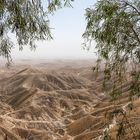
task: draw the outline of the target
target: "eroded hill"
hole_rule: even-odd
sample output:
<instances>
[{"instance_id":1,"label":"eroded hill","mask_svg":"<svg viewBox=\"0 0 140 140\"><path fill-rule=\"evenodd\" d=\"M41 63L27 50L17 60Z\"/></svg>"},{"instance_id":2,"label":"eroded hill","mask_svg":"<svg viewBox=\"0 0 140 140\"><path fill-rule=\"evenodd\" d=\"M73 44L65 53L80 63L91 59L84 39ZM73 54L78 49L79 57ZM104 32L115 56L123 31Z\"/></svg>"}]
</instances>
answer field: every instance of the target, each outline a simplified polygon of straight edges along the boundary
<instances>
[{"instance_id":1,"label":"eroded hill","mask_svg":"<svg viewBox=\"0 0 140 140\"><path fill-rule=\"evenodd\" d=\"M81 71L81 69L77 69L73 72L67 72L68 70L61 72L48 72L45 70L42 71L34 68L23 68L25 69L13 73L7 77L0 79L0 87L1 91L0 96L0 122L1 120L0 129L0 140L87 140L102 139L106 132L108 132L111 138L115 140L120 137L116 137L119 123L123 116L120 114L108 120L106 116L107 112L111 112L115 109L121 109L126 112L126 116L128 119L124 119L124 123L126 128L125 136L119 138L123 140L130 138L134 139L133 133L135 133L136 138L139 139L136 132L132 133L132 128L134 132L134 128L139 130L140 99L135 99L134 104L134 110L128 110L129 100L128 96L129 90L129 82L125 82L123 87L124 93L118 101L116 101L115 105L109 101L108 97L104 94L104 90L102 88L102 75L100 75L98 79L92 78L94 77L89 70L86 74L86 68ZM111 83L108 84L111 86Z\"/></svg>"}]
</instances>

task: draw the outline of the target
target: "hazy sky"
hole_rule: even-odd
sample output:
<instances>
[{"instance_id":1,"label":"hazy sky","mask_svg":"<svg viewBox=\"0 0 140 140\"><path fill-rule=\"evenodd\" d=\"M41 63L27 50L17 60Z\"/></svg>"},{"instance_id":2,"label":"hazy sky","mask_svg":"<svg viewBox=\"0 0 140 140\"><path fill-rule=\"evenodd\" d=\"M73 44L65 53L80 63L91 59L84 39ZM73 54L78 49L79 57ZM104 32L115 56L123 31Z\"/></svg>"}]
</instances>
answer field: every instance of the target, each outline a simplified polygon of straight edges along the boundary
<instances>
[{"instance_id":1,"label":"hazy sky","mask_svg":"<svg viewBox=\"0 0 140 140\"><path fill-rule=\"evenodd\" d=\"M50 21L51 23L51 27L55 29L52 32L54 39L55 40L49 41L39 42L37 43L38 47L36 50L31 52L27 47L22 51L18 51L18 47L15 46L15 48L13 52L12 51L12 56L14 59L17 58L44 58L55 59L59 59L66 58L64 59L83 58L94 58L94 51L93 49L89 50L91 51L83 50L82 45L83 40L82 39L82 33L84 32L86 23L85 20L84 13L85 15L85 9L91 5L93 5L95 1L96 0L75 0L74 4L73 2L73 7L75 8L64 8L59 10L52 16Z\"/></svg>"}]
</instances>

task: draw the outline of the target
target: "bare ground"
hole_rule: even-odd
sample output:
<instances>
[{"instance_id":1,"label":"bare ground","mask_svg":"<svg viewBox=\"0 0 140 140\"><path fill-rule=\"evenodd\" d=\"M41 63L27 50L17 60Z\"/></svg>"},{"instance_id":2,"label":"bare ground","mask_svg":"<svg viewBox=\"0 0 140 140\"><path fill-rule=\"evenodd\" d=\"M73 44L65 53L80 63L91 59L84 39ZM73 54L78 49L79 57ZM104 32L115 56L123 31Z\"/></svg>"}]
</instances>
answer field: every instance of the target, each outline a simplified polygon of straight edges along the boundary
<instances>
[{"instance_id":1,"label":"bare ground","mask_svg":"<svg viewBox=\"0 0 140 140\"><path fill-rule=\"evenodd\" d=\"M122 115L119 115L111 120L108 120L106 116L107 112L115 111L113 109L124 109L127 118L129 123L125 125L126 129L125 136L119 138L123 140L130 138L131 139L135 139L132 130L137 138L139 140L138 134L140 121L140 100L137 98L133 101L134 109L130 111L127 107L129 104L129 100L128 96L129 90L129 82L124 82L123 90L124 94L114 103L110 102L107 94L105 94L105 89L102 88L102 84L103 76L101 72L97 80L91 69L93 62L90 60L78 60L74 61L70 60L64 61L48 61L42 60L37 62L33 62L29 60L21 61L16 64L13 64L9 70L1 65L0 72L0 122L1 120L0 129L0 140L89 140L100 139L103 137L105 130L107 130L112 140L118 140L117 134L118 126L122 119ZM110 82L107 91L111 90L111 84ZM126 123L126 120L123 122Z\"/></svg>"}]
</instances>

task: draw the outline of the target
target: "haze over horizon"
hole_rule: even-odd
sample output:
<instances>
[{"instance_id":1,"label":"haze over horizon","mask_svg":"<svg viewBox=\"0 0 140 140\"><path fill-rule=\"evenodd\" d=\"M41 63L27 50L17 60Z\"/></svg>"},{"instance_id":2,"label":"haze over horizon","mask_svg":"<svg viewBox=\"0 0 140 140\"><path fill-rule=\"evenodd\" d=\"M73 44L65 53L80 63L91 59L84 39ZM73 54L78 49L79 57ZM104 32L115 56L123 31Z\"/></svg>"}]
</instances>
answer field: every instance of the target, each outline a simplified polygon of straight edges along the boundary
<instances>
[{"instance_id":1,"label":"haze over horizon","mask_svg":"<svg viewBox=\"0 0 140 140\"><path fill-rule=\"evenodd\" d=\"M34 51L30 51L29 47L27 46L24 47L23 51L19 51L18 46L16 45L12 52L12 58L15 59L90 59L95 58L95 53L94 55L95 49L94 51L93 46L89 51L82 48L83 38L82 40L82 35L85 29L86 25L85 16L84 16L86 7L87 8L94 4L95 1L90 0L88 1L82 0L78 0L73 3L73 8L63 8L57 11L54 15L50 17L50 25L53 29L52 30L52 34L54 39L50 41L41 41L37 42L37 49ZM13 38L12 36L12 40L15 40L14 36Z\"/></svg>"}]
</instances>

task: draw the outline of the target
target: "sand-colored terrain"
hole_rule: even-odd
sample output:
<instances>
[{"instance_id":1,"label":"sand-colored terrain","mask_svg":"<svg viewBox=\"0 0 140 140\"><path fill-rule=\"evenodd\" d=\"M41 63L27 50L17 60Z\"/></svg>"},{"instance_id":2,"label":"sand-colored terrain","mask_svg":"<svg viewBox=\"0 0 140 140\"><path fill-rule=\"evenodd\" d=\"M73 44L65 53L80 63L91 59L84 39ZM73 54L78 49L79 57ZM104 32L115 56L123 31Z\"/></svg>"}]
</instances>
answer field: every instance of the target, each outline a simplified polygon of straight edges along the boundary
<instances>
[{"instance_id":1,"label":"sand-colored terrain","mask_svg":"<svg viewBox=\"0 0 140 140\"><path fill-rule=\"evenodd\" d=\"M139 133L140 125L140 99L136 98L133 102L133 110L129 110L129 104L130 104L128 96L130 83L129 81L125 81L123 87L117 87L122 89L124 93L121 96L115 103L111 102L108 96L102 86L103 76L101 71L97 80L91 69L93 63L91 60L63 61L46 62L45 60L34 62L28 60L26 61L21 61L14 65L9 69L2 67L0 69L0 130L0 140L102 140L105 136L105 132L108 132L110 139L115 140L119 139L122 140L130 139L131 140L140 139ZM114 116L109 120L107 116L109 112L113 112L115 109L122 110L125 115L124 121L125 135L122 137L117 135L119 124L124 116L121 113ZM111 91L111 82L109 82L106 91Z\"/></svg>"}]
</instances>

